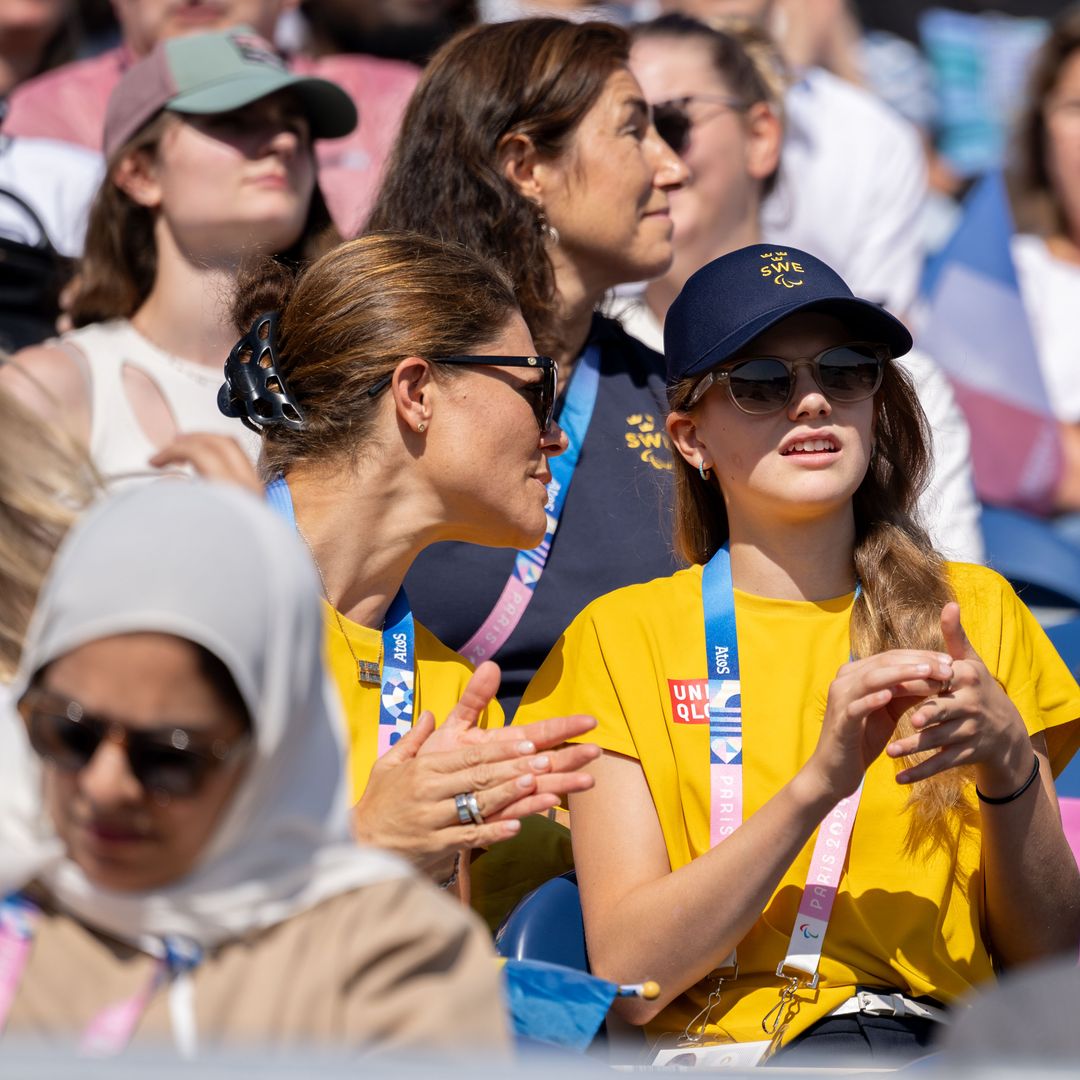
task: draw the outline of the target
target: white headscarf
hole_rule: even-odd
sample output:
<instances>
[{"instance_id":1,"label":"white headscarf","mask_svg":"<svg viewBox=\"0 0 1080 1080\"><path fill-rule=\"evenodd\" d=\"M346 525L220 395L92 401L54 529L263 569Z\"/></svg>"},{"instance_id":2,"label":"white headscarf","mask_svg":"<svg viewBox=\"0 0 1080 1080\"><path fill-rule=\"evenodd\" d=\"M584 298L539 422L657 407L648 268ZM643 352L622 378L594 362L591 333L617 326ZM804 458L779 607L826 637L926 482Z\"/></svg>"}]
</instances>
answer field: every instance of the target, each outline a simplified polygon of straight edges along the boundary
<instances>
[{"instance_id":1,"label":"white headscarf","mask_svg":"<svg viewBox=\"0 0 1080 1080\"><path fill-rule=\"evenodd\" d=\"M404 862L384 852L358 847L350 838L344 735L337 695L322 667L322 618L316 572L294 533L255 497L232 487L166 479L107 500L88 513L63 543L37 604L10 702L16 701L39 668L79 646L112 635L142 631L172 634L201 645L226 664L249 710L256 744L244 777L195 868L171 885L148 892L110 891L93 884L65 854L41 802L41 770L12 703L0 711L0 897L35 880L43 883L61 908L87 924L132 943L179 934L205 947L278 923L337 894L410 873Z\"/></svg>"}]
</instances>

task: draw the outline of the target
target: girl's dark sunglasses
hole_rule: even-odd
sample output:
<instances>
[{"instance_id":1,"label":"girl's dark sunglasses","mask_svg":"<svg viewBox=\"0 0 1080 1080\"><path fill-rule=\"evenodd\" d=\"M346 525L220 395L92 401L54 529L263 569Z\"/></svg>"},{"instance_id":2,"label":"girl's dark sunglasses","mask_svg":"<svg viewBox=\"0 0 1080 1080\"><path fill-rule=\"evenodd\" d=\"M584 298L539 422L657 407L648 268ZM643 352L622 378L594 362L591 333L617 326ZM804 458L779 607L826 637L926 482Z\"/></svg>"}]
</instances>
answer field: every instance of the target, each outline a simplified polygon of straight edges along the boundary
<instances>
[{"instance_id":1,"label":"girl's dark sunglasses","mask_svg":"<svg viewBox=\"0 0 1080 1080\"><path fill-rule=\"evenodd\" d=\"M79 703L32 687L20 700L18 707L26 725L32 747L39 756L64 772L78 772L89 764L103 740L115 742L125 750L131 772L146 792L171 797L190 797L196 794L212 772L239 758L250 746L250 735L245 735L231 742L216 739L200 747L196 745L198 737L180 728L159 732L134 732L122 725L87 714Z\"/></svg>"},{"instance_id":2,"label":"girl's dark sunglasses","mask_svg":"<svg viewBox=\"0 0 1080 1080\"><path fill-rule=\"evenodd\" d=\"M549 356L506 356L461 354L449 356L427 358L433 363L458 365L538 368L542 373L542 380L512 387L529 403L542 434L548 430L552 423L557 391L558 368L556 362ZM368 388L368 396L375 397L390 385L392 375L387 375Z\"/></svg>"},{"instance_id":3,"label":"girl's dark sunglasses","mask_svg":"<svg viewBox=\"0 0 1080 1080\"><path fill-rule=\"evenodd\" d=\"M689 110L694 101L717 106L737 112L745 111L747 107L745 102L729 96L702 94L679 98L651 104L653 121L658 134L676 154L682 156L688 148L694 120Z\"/></svg>"},{"instance_id":4,"label":"girl's dark sunglasses","mask_svg":"<svg viewBox=\"0 0 1080 1080\"><path fill-rule=\"evenodd\" d=\"M769 414L786 408L794 395L797 367L807 365L814 381L826 398L839 403L855 403L872 397L881 386L885 363L891 355L887 346L870 343L852 343L825 350L814 357L791 360L775 357L761 357L741 359L706 374L695 386L684 408L692 408L715 382L725 382L731 401L743 412L753 415Z\"/></svg>"}]
</instances>

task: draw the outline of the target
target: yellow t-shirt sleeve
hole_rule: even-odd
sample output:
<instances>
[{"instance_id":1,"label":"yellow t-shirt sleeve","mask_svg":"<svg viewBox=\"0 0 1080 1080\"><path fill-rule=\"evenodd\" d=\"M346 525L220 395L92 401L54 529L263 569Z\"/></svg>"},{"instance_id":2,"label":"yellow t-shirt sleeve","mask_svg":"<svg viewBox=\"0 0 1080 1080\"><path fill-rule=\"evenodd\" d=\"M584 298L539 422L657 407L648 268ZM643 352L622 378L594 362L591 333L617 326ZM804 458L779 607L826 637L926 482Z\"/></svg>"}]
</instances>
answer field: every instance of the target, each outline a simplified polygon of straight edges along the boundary
<instances>
[{"instance_id":1,"label":"yellow t-shirt sleeve","mask_svg":"<svg viewBox=\"0 0 1080 1080\"><path fill-rule=\"evenodd\" d=\"M586 608L574 621L556 644L528 686L513 721L517 725L556 716L583 714L595 716L599 726L578 740L594 743L605 749L635 758L640 756L631 734L617 688L603 648L595 619L590 608Z\"/></svg>"},{"instance_id":2,"label":"yellow t-shirt sleeve","mask_svg":"<svg viewBox=\"0 0 1080 1080\"><path fill-rule=\"evenodd\" d=\"M1008 582L994 571L958 564L950 568L961 605L961 620L975 649L1004 688L1020 713L1030 735L1045 732L1053 773L1060 774L1080 745L1080 687L1042 628Z\"/></svg>"}]
</instances>

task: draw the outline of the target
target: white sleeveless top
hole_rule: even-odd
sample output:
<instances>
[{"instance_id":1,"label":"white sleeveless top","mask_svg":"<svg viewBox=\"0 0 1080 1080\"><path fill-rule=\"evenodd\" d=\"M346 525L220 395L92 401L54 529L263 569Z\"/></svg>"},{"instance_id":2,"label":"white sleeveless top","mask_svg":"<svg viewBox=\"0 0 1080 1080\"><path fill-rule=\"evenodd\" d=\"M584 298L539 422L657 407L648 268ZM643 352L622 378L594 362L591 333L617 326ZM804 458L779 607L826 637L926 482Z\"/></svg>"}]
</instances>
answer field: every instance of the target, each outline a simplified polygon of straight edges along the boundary
<instances>
[{"instance_id":1,"label":"white sleeveless top","mask_svg":"<svg viewBox=\"0 0 1080 1080\"><path fill-rule=\"evenodd\" d=\"M257 460L261 440L238 420L219 413L216 396L223 381L224 356L221 368L211 368L164 352L144 337L125 319L115 319L74 330L51 343L76 354L89 382L91 426L89 448L93 462L104 478L122 479L127 474L152 472L147 461L172 440L174 431L163 431L155 442L143 429L125 389L123 375L125 368L132 368L154 383L174 419L177 433L207 432L235 437L253 463Z\"/></svg>"}]
</instances>

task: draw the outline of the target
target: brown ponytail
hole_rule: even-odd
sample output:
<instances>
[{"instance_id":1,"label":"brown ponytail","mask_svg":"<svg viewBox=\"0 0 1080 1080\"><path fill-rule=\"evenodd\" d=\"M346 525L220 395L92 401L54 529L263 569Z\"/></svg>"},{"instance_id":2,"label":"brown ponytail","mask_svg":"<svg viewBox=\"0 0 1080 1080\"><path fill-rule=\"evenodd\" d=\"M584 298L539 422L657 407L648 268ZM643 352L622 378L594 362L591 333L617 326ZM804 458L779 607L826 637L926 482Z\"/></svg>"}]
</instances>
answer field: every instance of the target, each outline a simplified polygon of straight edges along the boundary
<instances>
[{"instance_id":1,"label":"brown ponytail","mask_svg":"<svg viewBox=\"0 0 1080 1080\"><path fill-rule=\"evenodd\" d=\"M896 648L945 651L939 618L943 606L955 598L946 576L944 562L915 516L916 503L927 482L930 469L929 428L909 375L897 363L889 362L875 401L875 448L867 473L853 498L856 538L853 562L862 588L851 615L851 652L857 658ZM702 483L696 470L677 454L675 458L675 544L678 555L689 563L706 563L729 538L729 526L721 492L715 483ZM951 769L913 785L907 806L912 814L906 843L909 851L948 845L956 833L950 825L950 811L975 812L965 791L969 778L966 769ZM682 411L701 376L684 379L669 390L671 411ZM896 728L898 736L912 734L909 709ZM925 753L898 760L898 768L908 767L930 755Z\"/></svg>"},{"instance_id":2,"label":"brown ponytail","mask_svg":"<svg viewBox=\"0 0 1080 1080\"><path fill-rule=\"evenodd\" d=\"M467 354L495 339L517 308L512 284L501 268L461 246L412 233L373 233L339 246L295 276L271 258L260 262L240 274L233 311L237 331L245 334L258 316L275 309L279 314L275 344L277 372L305 419L302 430L270 427L263 434L262 470L267 478L285 472L300 462L337 463L368 450L379 400L368 393L371 387L392 373L402 358ZM455 369L437 364L432 371L435 379L455 378Z\"/></svg>"}]
</instances>

